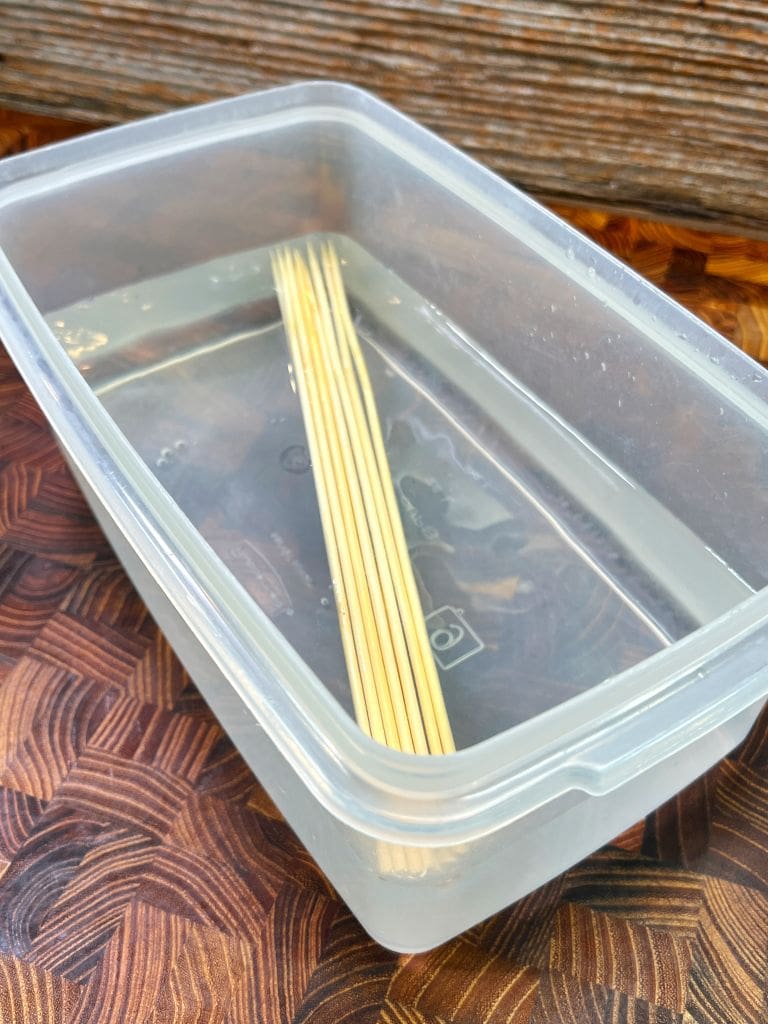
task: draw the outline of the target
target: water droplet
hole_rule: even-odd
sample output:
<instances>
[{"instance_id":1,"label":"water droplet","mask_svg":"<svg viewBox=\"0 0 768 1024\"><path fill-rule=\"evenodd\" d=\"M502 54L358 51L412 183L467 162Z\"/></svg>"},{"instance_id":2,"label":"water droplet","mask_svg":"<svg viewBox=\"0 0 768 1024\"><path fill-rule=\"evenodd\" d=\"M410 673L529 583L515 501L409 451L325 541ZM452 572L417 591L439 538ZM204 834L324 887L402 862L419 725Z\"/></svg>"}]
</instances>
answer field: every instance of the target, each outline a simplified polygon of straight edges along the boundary
<instances>
[{"instance_id":1,"label":"water droplet","mask_svg":"<svg viewBox=\"0 0 768 1024\"><path fill-rule=\"evenodd\" d=\"M724 415L724 407L720 406L719 409L719 415L722 416Z\"/></svg>"},{"instance_id":2,"label":"water droplet","mask_svg":"<svg viewBox=\"0 0 768 1024\"><path fill-rule=\"evenodd\" d=\"M550 307L550 312L554 313L557 309L557 307L555 303L551 303L549 309Z\"/></svg>"},{"instance_id":3,"label":"water droplet","mask_svg":"<svg viewBox=\"0 0 768 1024\"><path fill-rule=\"evenodd\" d=\"M121 301L123 304L127 304L131 301L131 297L130 293L126 291L121 294Z\"/></svg>"},{"instance_id":4,"label":"water droplet","mask_svg":"<svg viewBox=\"0 0 768 1024\"><path fill-rule=\"evenodd\" d=\"M163 468L169 465L169 461L165 458L161 457L156 460L156 466L159 468Z\"/></svg>"},{"instance_id":5,"label":"water droplet","mask_svg":"<svg viewBox=\"0 0 768 1024\"><path fill-rule=\"evenodd\" d=\"M755 383L760 383L764 378L762 374L758 372L753 372L751 379Z\"/></svg>"},{"instance_id":6,"label":"water droplet","mask_svg":"<svg viewBox=\"0 0 768 1024\"><path fill-rule=\"evenodd\" d=\"M152 303L143 303L140 307L141 311L145 312L151 310L153 305Z\"/></svg>"},{"instance_id":7,"label":"water droplet","mask_svg":"<svg viewBox=\"0 0 768 1024\"><path fill-rule=\"evenodd\" d=\"M590 358L590 353L587 351L585 351L584 354L584 358L585 360L589 360Z\"/></svg>"},{"instance_id":8,"label":"water droplet","mask_svg":"<svg viewBox=\"0 0 768 1024\"><path fill-rule=\"evenodd\" d=\"M715 354L711 354L709 357L710 362L714 364L715 365L719 365L720 363L720 358L719 356Z\"/></svg>"},{"instance_id":9,"label":"water droplet","mask_svg":"<svg viewBox=\"0 0 768 1024\"><path fill-rule=\"evenodd\" d=\"M679 332L678 335L679 338L684 341L687 340L687 333L685 332Z\"/></svg>"},{"instance_id":10,"label":"water droplet","mask_svg":"<svg viewBox=\"0 0 768 1024\"><path fill-rule=\"evenodd\" d=\"M183 452L187 450L189 446L188 440L184 439L179 439L174 442L174 448L179 452Z\"/></svg>"},{"instance_id":11,"label":"water droplet","mask_svg":"<svg viewBox=\"0 0 768 1024\"><path fill-rule=\"evenodd\" d=\"M290 617L293 616L294 612L293 608L286 608L285 610L285 614Z\"/></svg>"},{"instance_id":12,"label":"water droplet","mask_svg":"<svg viewBox=\"0 0 768 1024\"><path fill-rule=\"evenodd\" d=\"M587 271L590 278L594 278L596 275L596 271L595 267L591 266L590 266Z\"/></svg>"},{"instance_id":13,"label":"water droplet","mask_svg":"<svg viewBox=\"0 0 768 1024\"><path fill-rule=\"evenodd\" d=\"M397 296L391 296L388 301L390 305L400 305L401 303L401 299Z\"/></svg>"},{"instance_id":14,"label":"water droplet","mask_svg":"<svg viewBox=\"0 0 768 1024\"><path fill-rule=\"evenodd\" d=\"M568 247L566 251L566 256L569 260L573 260L575 257L575 252L573 248L572 247Z\"/></svg>"},{"instance_id":15,"label":"water droplet","mask_svg":"<svg viewBox=\"0 0 768 1024\"><path fill-rule=\"evenodd\" d=\"M330 599L326 596L322 596L320 600L320 604L324 607L328 607L330 604Z\"/></svg>"},{"instance_id":16,"label":"water droplet","mask_svg":"<svg viewBox=\"0 0 768 1024\"><path fill-rule=\"evenodd\" d=\"M57 320L55 321L54 322L54 326L58 328L64 328L66 323L62 320Z\"/></svg>"},{"instance_id":17,"label":"water droplet","mask_svg":"<svg viewBox=\"0 0 768 1024\"><path fill-rule=\"evenodd\" d=\"M622 406L622 399L618 399L618 400L617 404L620 409Z\"/></svg>"},{"instance_id":18,"label":"water droplet","mask_svg":"<svg viewBox=\"0 0 768 1024\"><path fill-rule=\"evenodd\" d=\"M214 274L209 275L209 281L211 284L218 285L221 280L220 275Z\"/></svg>"},{"instance_id":19,"label":"water droplet","mask_svg":"<svg viewBox=\"0 0 768 1024\"><path fill-rule=\"evenodd\" d=\"M602 361L600 365L601 369L602 372L606 372L607 368L606 362Z\"/></svg>"}]
</instances>

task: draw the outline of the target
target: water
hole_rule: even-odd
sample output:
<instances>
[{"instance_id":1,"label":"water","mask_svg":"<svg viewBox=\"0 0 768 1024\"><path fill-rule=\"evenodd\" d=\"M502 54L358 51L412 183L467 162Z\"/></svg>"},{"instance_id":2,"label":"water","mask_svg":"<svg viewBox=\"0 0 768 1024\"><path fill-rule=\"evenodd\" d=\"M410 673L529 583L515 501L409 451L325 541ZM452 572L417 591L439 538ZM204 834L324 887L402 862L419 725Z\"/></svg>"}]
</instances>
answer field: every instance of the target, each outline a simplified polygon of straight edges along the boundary
<instances>
[{"instance_id":1,"label":"water","mask_svg":"<svg viewBox=\"0 0 768 1024\"><path fill-rule=\"evenodd\" d=\"M428 628L458 746L468 746L553 706L652 654L697 626L702 614L691 607L685 586L671 587L656 545L648 543L649 530L667 530L684 568L704 561L725 579L727 570L673 519L582 442L528 393L487 361L453 323L360 249L344 244L345 279L375 390L412 559L420 581ZM256 251L143 283L52 314L49 321L111 415L168 492L250 594L346 708L351 706L302 416L268 269L268 254ZM605 488L627 515L609 524L599 512Z\"/></svg>"}]
</instances>

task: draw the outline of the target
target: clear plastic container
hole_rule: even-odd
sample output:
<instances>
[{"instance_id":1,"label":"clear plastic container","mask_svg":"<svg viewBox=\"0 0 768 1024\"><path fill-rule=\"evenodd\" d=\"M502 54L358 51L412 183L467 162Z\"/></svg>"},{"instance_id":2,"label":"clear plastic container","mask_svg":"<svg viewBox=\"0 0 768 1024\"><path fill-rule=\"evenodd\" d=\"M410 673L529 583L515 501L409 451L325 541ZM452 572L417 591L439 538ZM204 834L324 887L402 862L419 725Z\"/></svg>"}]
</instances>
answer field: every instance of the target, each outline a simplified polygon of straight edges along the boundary
<instances>
[{"instance_id":1,"label":"clear plastic container","mask_svg":"<svg viewBox=\"0 0 768 1024\"><path fill-rule=\"evenodd\" d=\"M184 111L61 144L0 163L0 329L115 549L207 700L288 819L371 935L397 950L424 950L459 932L568 867L688 783L744 737L768 692L768 553L762 540L768 510L766 373L663 295L515 189L365 92L332 83L307 83ZM378 398L394 480L458 752L434 758L402 754L371 742L354 723L307 447L268 261L275 244L331 237L343 261L345 283Z\"/></svg>"}]
</instances>

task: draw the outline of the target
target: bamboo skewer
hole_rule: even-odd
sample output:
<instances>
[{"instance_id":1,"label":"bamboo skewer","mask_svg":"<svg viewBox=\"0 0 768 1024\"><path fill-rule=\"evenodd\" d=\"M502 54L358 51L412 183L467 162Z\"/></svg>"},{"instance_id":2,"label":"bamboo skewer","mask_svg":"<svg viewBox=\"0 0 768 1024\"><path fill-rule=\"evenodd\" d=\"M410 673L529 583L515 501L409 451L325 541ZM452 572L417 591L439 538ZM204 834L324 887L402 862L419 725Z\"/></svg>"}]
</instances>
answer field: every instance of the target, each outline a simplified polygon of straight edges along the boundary
<instances>
[{"instance_id":1,"label":"bamboo skewer","mask_svg":"<svg viewBox=\"0 0 768 1024\"><path fill-rule=\"evenodd\" d=\"M370 530L374 549L379 584L386 610L386 623L396 668L389 678L393 694L393 702L404 725L400 738L399 749L424 754L430 752L421 717L401 616L391 570L391 557L383 531L377 527ZM334 400L338 403L346 421L348 441L360 481L365 515L369 524L378 525L374 486L377 483L372 448L366 432L360 430L359 417L355 416L354 392L347 385L341 362L338 339L332 330L324 334L324 354L327 359L336 384ZM309 256L316 287L321 284L320 269L312 251Z\"/></svg>"},{"instance_id":2,"label":"bamboo skewer","mask_svg":"<svg viewBox=\"0 0 768 1024\"><path fill-rule=\"evenodd\" d=\"M423 754L449 752L455 749L401 520L370 380L346 299L338 257L330 244L325 244L319 258L310 247L306 258L297 251L284 250L273 255L273 271L294 367L310 451L356 717L361 727L374 739L401 750Z\"/></svg>"},{"instance_id":3,"label":"bamboo skewer","mask_svg":"<svg viewBox=\"0 0 768 1024\"><path fill-rule=\"evenodd\" d=\"M344 291L339 262L334 250L328 245L324 254L339 316L342 336L353 361L364 403L378 470L374 476L382 485L385 510L380 513L382 523L391 531L391 547L395 554L395 562L405 597L407 620L412 627L409 646L417 670L415 676L423 708L429 709L424 715L432 751L453 752L455 747L439 679L432 654L419 594L409 555L383 438L372 386Z\"/></svg>"},{"instance_id":4,"label":"bamboo skewer","mask_svg":"<svg viewBox=\"0 0 768 1024\"><path fill-rule=\"evenodd\" d=\"M339 544L334 524L342 522L338 501L332 489L324 483L329 477L329 454L321 433L309 428L307 432L311 460L318 480L317 491L327 551L337 604L342 642L349 675L355 713L362 728L374 737L381 734L381 727L375 716L370 715L362 681L370 668L363 650L358 651L355 639L356 626L353 622L349 587L352 575L348 549ZM305 423L315 423L316 411L304 371L305 362L301 349L304 331L298 299L293 290L294 281L286 266L288 257L281 253L273 256L273 272L281 292L281 302L290 352Z\"/></svg>"},{"instance_id":5,"label":"bamboo skewer","mask_svg":"<svg viewBox=\"0 0 768 1024\"><path fill-rule=\"evenodd\" d=\"M389 733L397 736L389 745L412 752L411 728L399 690L400 671L392 641L393 629L383 591L381 562L377 549L377 531L371 528L366 506L366 476L359 472L359 458L358 441L352 434L345 407L346 396L338 388L332 321L322 280L317 278L319 271L314 255L310 250L309 262L319 314L318 348L314 354L316 371L323 378L336 448L341 452L345 486L350 496L354 518L362 544L363 566L375 617L381 661L376 667L377 685L385 688L389 699L379 691L388 708L392 708L392 719L387 721ZM428 753L425 742L423 752Z\"/></svg>"}]
</instances>

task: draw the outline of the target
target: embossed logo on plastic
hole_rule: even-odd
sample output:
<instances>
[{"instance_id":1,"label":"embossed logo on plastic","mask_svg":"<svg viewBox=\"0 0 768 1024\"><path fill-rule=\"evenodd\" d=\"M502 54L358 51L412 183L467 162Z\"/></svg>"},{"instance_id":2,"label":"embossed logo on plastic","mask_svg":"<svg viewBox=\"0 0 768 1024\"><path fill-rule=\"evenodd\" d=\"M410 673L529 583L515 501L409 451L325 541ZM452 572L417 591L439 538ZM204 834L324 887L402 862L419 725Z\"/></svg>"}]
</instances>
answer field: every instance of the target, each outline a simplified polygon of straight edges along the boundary
<instances>
[{"instance_id":1,"label":"embossed logo on plastic","mask_svg":"<svg viewBox=\"0 0 768 1024\"><path fill-rule=\"evenodd\" d=\"M431 647L438 666L444 670L453 668L484 649L485 644L466 621L463 610L445 604L425 617Z\"/></svg>"}]
</instances>

